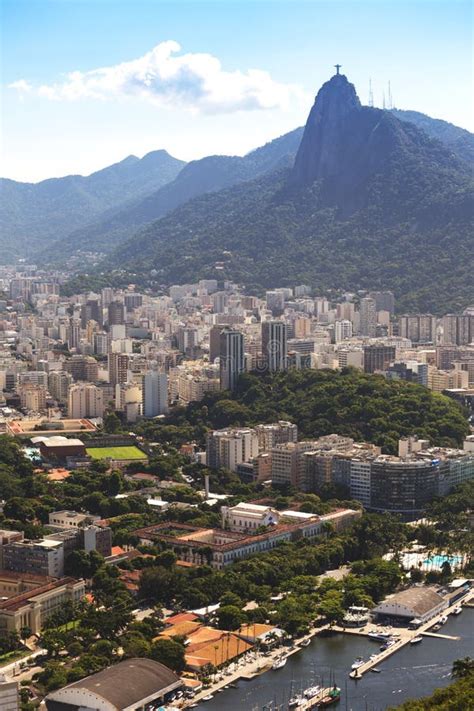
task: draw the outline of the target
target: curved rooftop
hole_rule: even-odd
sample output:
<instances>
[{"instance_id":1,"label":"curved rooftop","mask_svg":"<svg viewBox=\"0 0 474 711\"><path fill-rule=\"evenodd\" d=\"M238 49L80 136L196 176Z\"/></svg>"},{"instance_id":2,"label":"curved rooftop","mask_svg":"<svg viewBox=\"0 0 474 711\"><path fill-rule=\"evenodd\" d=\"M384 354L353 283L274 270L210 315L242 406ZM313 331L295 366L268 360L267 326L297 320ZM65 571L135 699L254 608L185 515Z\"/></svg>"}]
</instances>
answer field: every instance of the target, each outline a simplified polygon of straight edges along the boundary
<instances>
[{"instance_id":1,"label":"curved rooftop","mask_svg":"<svg viewBox=\"0 0 474 711\"><path fill-rule=\"evenodd\" d=\"M181 685L181 679L172 671L161 663L145 658L132 658L110 667L51 693L45 699L48 709L75 707L81 707L90 705L92 701L99 702L98 708L114 711L125 711L134 708L154 699L161 694L165 694Z\"/></svg>"}]
</instances>

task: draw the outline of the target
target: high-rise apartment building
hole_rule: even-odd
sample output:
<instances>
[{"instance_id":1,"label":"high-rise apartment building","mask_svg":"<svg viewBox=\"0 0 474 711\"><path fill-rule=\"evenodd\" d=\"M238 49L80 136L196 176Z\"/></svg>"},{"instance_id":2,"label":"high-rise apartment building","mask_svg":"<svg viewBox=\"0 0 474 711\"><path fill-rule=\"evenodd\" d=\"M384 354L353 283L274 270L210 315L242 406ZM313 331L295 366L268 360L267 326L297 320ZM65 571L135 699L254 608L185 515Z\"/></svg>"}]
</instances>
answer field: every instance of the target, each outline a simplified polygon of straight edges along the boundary
<instances>
[{"instance_id":1,"label":"high-rise apartment building","mask_svg":"<svg viewBox=\"0 0 474 711\"><path fill-rule=\"evenodd\" d=\"M391 362L395 361L396 355L396 347L376 344L375 345L365 346L364 349L364 370L366 373L385 372L389 367Z\"/></svg>"},{"instance_id":2,"label":"high-rise apartment building","mask_svg":"<svg viewBox=\"0 0 474 711\"><path fill-rule=\"evenodd\" d=\"M468 315L447 314L442 318L441 322L443 333L443 344L448 345L466 345L474 341L474 316Z\"/></svg>"},{"instance_id":3,"label":"high-rise apartment building","mask_svg":"<svg viewBox=\"0 0 474 711\"><path fill-rule=\"evenodd\" d=\"M221 389L226 390L234 390L236 386L238 378L244 371L244 339L243 335L240 331L229 329L224 329L220 335L220 348L219 352L220 364L220 379Z\"/></svg>"},{"instance_id":4,"label":"high-rise apartment building","mask_svg":"<svg viewBox=\"0 0 474 711\"><path fill-rule=\"evenodd\" d=\"M182 327L178 329L176 336L178 349L183 353L187 355L192 355L194 350L198 344L198 329L194 327Z\"/></svg>"},{"instance_id":5,"label":"high-rise apartment building","mask_svg":"<svg viewBox=\"0 0 474 711\"><path fill-rule=\"evenodd\" d=\"M98 299L91 299L81 306L81 325L82 329L86 328L88 322L92 320L96 322L100 325L102 325L102 308Z\"/></svg>"},{"instance_id":6,"label":"high-rise apartment building","mask_svg":"<svg viewBox=\"0 0 474 711\"><path fill-rule=\"evenodd\" d=\"M43 539L44 540L27 540L9 543L3 547L3 561L5 570L29 573L60 578L64 572L64 549L63 544L59 541Z\"/></svg>"},{"instance_id":7,"label":"high-rise apartment building","mask_svg":"<svg viewBox=\"0 0 474 711\"><path fill-rule=\"evenodd\" d=\"M391 363L386 372L387 377L390 379L399 379L420 384L426 387L428 386L428 364L416 361L403 361Z\"/></svg>"},{"instance_id":8,"label":"high-rise apartment building","mask_svg":"<svg viewBox=\"0 0 474 711\"><path fill-rule=\"evenodd\" d=\"M334 333L335 343L339 343L347 339L352 338L353 332L353 325L351 321L345 319L343 320L336 320L334 326Z\"/></svg>"},{"instance_id":9,"label":"high-rise apartment building","mask_svg":"<svg viewBox=\"0 0 474 711\"><path fill-rule=\"evenodd\" d=\"M114 292L113 288L109 287L104 287L101 291L101 298L102 306L103 308L107 308L114 298Z\"/></svg>"},{"instance_id":10,"label":"high-rise apartment building","mask_svg":"<svg viewBox=\"0 0 474 711\"><path fill-rule=\"evenodd\" d=\"M30 412L43 412L46 408L46 387L42 385L36 385L32 383L26 383L18 388L20 399L21 407Z\"/></svg>"},{"instance_id":11,"label":"high-rise apartment building","mask_svg":"<svg viewBox=\"0 0 474 711\"><path fill-rule=\"evenodd\" d=\"M281 290L276 290L272 291L266 291L266 299L267 309L271 311L274 316L279 316L283 313L284 309L285 301L285 293Z\"/></svg>"},{"instance_id":12,"label":"high-rise apartment building","mask_svg":"<svg viewBox=\"0 0 474 711\"><path fill-rule=\"evenodd\" d=\"M116 325L121 325L125 324L125 308L123 303L119 301L112 301L108 306L108 321L109 327Z\"/></svg>"},{"instance_id":13,"label":"high-rise apartment building","mask_svg":"<svg viewBox=\"0 0 474 711\"><path fill-rule=\"evenodd\" d=\"M143 298L142 294L134 292L129 292L124 295L124 303L127 310L133 310L142 306L143 302Z\"/></svg>"},{"instance_id":14,"label":"high-rise apartment building","mask_svg":"<svg viewBox=\"0 0 474 711\"><path fill-rule=\"evenodd\" d=\"M310 318L306 316L294 318L293 327L293 333L295 338L303 338L307 337L311 335L312 327L312 323Z\"/></svg>"},{"instance_id":15,"label":"high-rise apartment building","mask_svg":"<svg viewBox=\"0 0 474 711\"><path fill-rule=\"evenodd\" d=\"M271 372L283 371L287 369L287 324L281 321L271 321L262 323L262 356L267 368Z\"/></svg>"},{"instance_id":16,"label":"high-rise apartment building","mask_svg":"<svg viewBox=\"0 0 474 711\"><path fill-rule=\"evenodd\" d=\"M209 360L212 364L220 354L220 335L224 327L221 325L215 325L210 328L209 334Z\"/></svg>"},{"instance_id":17,"label":"high-rise apartment building","mask_svg":"<svg viewBox=\"0 0 474 711\"><path fill-rule=\"evenodd\" d=\"M63 370L61 371L52 371L48 376L48 388L52 397L60 403L65 404L68 402L68 392L73 380L71 374Z\"/></svg>"},{"instance_id":18,"label":"high-rise apartment building","mask_svg":"<svg viewBox=\"0 0 474 711\"><path fill-rule=\"evenodd\" d=\"M102 389L91 383L79 383L69 387L68 398L68 413L70 418L75 419L102 417L105 409L104 393Z\"/></svg>"},{"instance_id":19,"label":"high-rise apartment building","mask_svg":"<svg viewBox=\"0 0 474 711\"><path fill-rule=\"evenodd\" d=\"M306 467L304 454L315 448L316 442L312 441L303 441L301 442L289 442L277 445L271 450L272 470L271 480L273 484L280 485L291 485L303 490L307 490L306 481Z\"/></svg>"},{"instance_id":20,"label":"high-rise apartment building","mask_svg":"<svg viewBox=\"0 0 474 711\"><path fill-rule=\"evenodd\" d=\"M2 673L0 673L0 708L4 711L20 711L21 706L19 685L19 681L10 680Z\"/></svg>"},{"instance_id":21,"label":"high-rise apartment building","mask_svg":"<svg viewBox=\"0 0 474 711\"><path fill-rule=\"evenodd\" d=\"M469 385L469 372L458 368L446 371L439 370L433 367L429 369L428 376L428 387L435 392L442 392L449 389L466 389Z\"/></svg>"},{"instance_id":22,"label":"high-rise apartment building","mask_svg":"<svg viewBox=\"0 0 474 711\"><path fill-rule=\"evenodd\" d=\"M63 364L63 370L71 374L75 381L85 381L94 382L98 380L98 363L92 356L73 355L70 359L66 360Z\"/></svg>"},{"instance_id":23,"label":"high-rise apartment building","mask_svg":"<svg viewBox=\"0 0 474 711\"><path fill-rule=\"evenodd\" d=\"M81 322L77 319L71 318L69 322L68 333L68 347L71 349L76 349L79 347L81 336Z\"/></svg>"},{"instance_id":24,"label":"high-rise apartment building","mask_svg":"<svg viewBox=\"0 0 474 711\"><path fill-rule=\"evenodd\" d=\"M143 415L147 418L151 418L168 413L168 377L166 373L162 373L156 370L149 370L143 377Z\"/></svg>"},{"instance_id":25,"label":"high-rise apartment building","mask_svg":"<svg viewBox=\"0 0 474 711\"><path fill-rule=\"evenodd\" d=\"M94 354L99 355L106 355L108 351L108 337L106 333L94 333L92 337L93 350Z\"/></svg>"},{"instance_id":26,"label":"high-rise apartment building","mask_svg":"<svg viewBox=\"0 0 474 711\"><path fill-rule=\"evenodd\" d=\"M278 421L280 422L269 424L262 424L258 425L254 428L258 438L259 449L262 451L269 451L278 444L282 444L288 442L297 442L298 432L297 425L286 421Z\"/></svg>"},{"instance_id":27,"label":"high-rise apartment building","mask_svg":"<svg viewBox=\"0 0 474 711\"><path fill-rule=\"evenodd\" d=\"M399 318L399 336L410 339L414 343L431 343L435 342L436 336L436 318L429 314L415 314L413 315L404 315Z\"/></svg>"},{"instance_id":28,"label":"high-rise apartment building","mask_svg":"<svg viewBox=\"0 0 474 711\"><path fill-rule=\"evenodd\" d=\"M209 432L207 436L206 459L207 465L212 468L223 468L233 471L237 471L238 465L252 460L257 457L259 451L258 438L254 429L246 428L230 428L228 429Z\"/></svg>"},{"instance_id":29,"label":"high-rise apartment building","mask_svg":"<svg viewBox=\"0 0 474 711\"><path fill-rule=\"evenodd\" d=\"M376 337L377 315L376 303L374 299L367 297L360 300L360 325L359 329L361 335L369 337Z\"/></svg>"},{"instance_id":30,"label":"high-rise apartment building","mask_svg":"<svg viewBox=\"0 0 474 711\"><path fill-rule=\"evenodd\" d=\"M114 386L118 384L127 382L128 378L128 374L129 356L124 353L108 353L108 360L109 383Z\"/></svg>"}]
</instances>

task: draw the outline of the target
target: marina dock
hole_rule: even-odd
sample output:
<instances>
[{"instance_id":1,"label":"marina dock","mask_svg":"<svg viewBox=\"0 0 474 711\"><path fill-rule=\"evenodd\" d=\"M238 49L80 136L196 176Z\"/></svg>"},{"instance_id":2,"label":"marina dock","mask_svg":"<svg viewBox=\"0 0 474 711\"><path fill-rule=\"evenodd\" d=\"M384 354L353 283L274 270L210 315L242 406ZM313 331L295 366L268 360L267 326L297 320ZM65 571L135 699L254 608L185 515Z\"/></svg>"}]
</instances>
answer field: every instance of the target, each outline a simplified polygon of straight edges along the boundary
<instances>
[{"instance_id":1,"label":"marina dock","mask_svg":"<svg viewBox=\"0 0 474 711\"><path fill-rule=\"evenodd\" d=\"M206 697L218 694L230 685L234 685L240 680L250 681L262 673L279 674L271 669L273 662L282 655L288 658L306 648L300 644L306 639L315 637L327 631L367 637L368 628L345 628L333 625L325 624L320 627L315 628L303 638L294 641L292 646L284 649L278 648L266 657L255 655L245 664L238 664L234 670L223 670L214 682L191 699L186 699L180 704L180 708L186 708L200 702ZM348 675L353 679L357 680L401 649L407 646L414 637L421 636L432 637L448 641L457 641L459 637L441 633L429 632L431 628L438 623L441 618L452 613L459 606L474 607L474 590L470 590L462 601L458 601L415 630L387 628L382 630L387 634L399 635L394 644L374 656ZM297 711L306 711L317 708L317 703L323 696L328 694L329 690L325 689L316 696L303 702ZM380 631L380 626L370 625L370 631Z\"/></svg>"},{"instance_id":2,"label":"marina dock","mask_svg":"<svg viewBox=\"0 0 474 711\"><path fill-rule=\"evenodd\" d=\"M359 679L365 674L408 644L415 638L419 636L428 636L448 640L455 641L460 638L428 631L445 616L449 616L454 610L462 604L462 606L471 607L474 592L469 590L463 601L456 601L454 604L447 608L415 630L409 630L401 629L395 633L401 636L389 647L364 663L356 669L350 672L349 677L355 680Z\"/></svg>"}]
</instances>

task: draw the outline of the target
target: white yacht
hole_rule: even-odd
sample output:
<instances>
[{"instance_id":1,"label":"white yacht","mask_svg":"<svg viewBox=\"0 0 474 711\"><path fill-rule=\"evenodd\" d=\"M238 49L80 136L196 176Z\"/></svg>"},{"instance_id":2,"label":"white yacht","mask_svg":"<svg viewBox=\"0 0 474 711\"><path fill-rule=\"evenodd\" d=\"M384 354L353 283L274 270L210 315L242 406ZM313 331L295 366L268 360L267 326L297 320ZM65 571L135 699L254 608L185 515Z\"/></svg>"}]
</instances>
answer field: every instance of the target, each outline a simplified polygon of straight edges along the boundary
<instances>
[{"instance_id":1,"label":"white yacht","mask_svg":"<svg viewBox=\"0 0 474 711\"><path fill-rule=\"evenodd\" d=\"M273 670L277 670L282 668L286 665L287 661L287 657L286 657L282 655L282 656L276 658L272 664L272 668Z\"/></svg>"}]
</instances>

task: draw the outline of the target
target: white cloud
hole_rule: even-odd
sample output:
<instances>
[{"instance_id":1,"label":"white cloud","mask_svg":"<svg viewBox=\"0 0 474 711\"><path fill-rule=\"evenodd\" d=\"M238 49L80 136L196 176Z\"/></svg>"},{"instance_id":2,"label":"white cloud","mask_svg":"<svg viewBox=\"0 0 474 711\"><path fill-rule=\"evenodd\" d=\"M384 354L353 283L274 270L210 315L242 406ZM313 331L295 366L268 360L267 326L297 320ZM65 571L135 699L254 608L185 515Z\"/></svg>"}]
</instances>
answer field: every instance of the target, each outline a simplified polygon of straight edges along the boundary
<instances>
[{"instance_id":1,"label":"white cloud","mask_svg":"<svg viewBox=\"0 0 474 711\"><path fill-rule=\"evenodd\" d=\"M33 87L27 80L22 79L12 83L8 85L8 88L16 90L21 94L27 93L32 91Z\"/></svg>"},{"instance_id":2,"label":"white cloud","mask_svg":"<svg viewBox=\"0 0 474 711\"><path fill-rule=\"evenodd\" d=\"M170 40L159 44L140 58L112 66L94 69L86 72L76 71L66 74L64 80L48 85L33 87L23 79L8 86L22 93L34 91L37 95L53 100L77 101L83 99L109 100L114 99L142 99L159 106L180 106L190 110L206 113L227 113L243 110L286 108L296 101L308 100L299 86L275 82L267 71L251 69L244 71L224 71L218 58L206 53L196 53L178 54L182 49L176 41Z\"/></svg>"}]
</instances>

